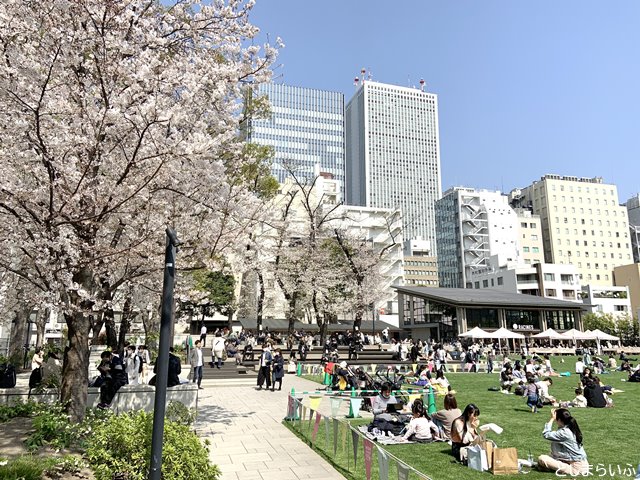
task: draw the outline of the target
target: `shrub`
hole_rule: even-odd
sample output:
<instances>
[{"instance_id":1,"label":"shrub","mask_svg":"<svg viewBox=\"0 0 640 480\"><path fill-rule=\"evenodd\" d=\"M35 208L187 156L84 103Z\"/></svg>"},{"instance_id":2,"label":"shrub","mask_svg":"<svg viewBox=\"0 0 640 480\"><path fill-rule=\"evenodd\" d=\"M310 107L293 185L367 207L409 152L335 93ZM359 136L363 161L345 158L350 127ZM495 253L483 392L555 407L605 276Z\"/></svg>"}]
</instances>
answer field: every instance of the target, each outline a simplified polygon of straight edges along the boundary
<instances>
[{"instance_id":1,"label":"shrub","mask_svg":"<svg viewBox=\"0 0 640 480\"><path fill-rule=\"evenodd\" d=\"M150 461L153 414L141 411L109 417L105 422L96 425L92 434L88 439L86 455L98 480L110 480L117 474L125 474L128 480L143 480L147 477ZM196 478L204 480L216 480L219 474L217 467L210 464L208 451L195 434L185 425L166 419L164 431L162 474L163 480L179 480Z\"/></svg>"},{"instance_id":2,"label":"shrub","mask_svg":"<svg viewBox=\"0 0 640 480\"><path fill-rule=\"evenodd\" d=\"M34 432L27 438L26 443L29 450L36 450L41 446L48 444L55 449L61 449L70 446L75 434L75 429L78 424L71 424L68 417L60 403L48 405L39 405L36 410L33 420L33 424Z\"/></svg>"},{"instance_id":3,"label":"shrub","mask_svg":"<svg viewBox=\"0 0 640 480\"><path fill-rule=\"evenodd\" d=\"M24 456L13 460L7 461L5 465L0 465L0 480L40 480L45 472L56 464L58 459L49 458L45 459L28 456Z\"/></svg>"},{"instance_id":4,"label":"shrub","mask_svg":"<svg viewBox=\"0 0 640 480\"><path fill-rule=\"evenodd\" d=\"M4 423L13 418L18 417L28 417L32 415L37 408L38 403L31 401L25 402L19 402L15 404L11 405L0 405L0 423Z\"/></svg>"}]
</instances>

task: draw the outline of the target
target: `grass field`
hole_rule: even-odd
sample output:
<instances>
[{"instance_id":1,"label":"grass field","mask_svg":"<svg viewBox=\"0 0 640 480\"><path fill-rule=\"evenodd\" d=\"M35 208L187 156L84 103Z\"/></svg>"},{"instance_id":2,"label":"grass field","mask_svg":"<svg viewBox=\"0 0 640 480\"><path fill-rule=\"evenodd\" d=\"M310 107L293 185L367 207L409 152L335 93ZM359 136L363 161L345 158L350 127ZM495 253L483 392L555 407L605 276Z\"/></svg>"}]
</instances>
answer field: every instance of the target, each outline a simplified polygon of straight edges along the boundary
<instances>
[{"instance_id":1,"label":"grass field","mask_svg":"<svg viewBox=\"0 0 640 480\"><path fill-rule=\"evenodd\" d=\"M640 460L639 407L640 384L623 382L627 377L626 373L613 372L601 376L602 381L625 392L613 396L615 408L597 409L571 409L583 433L585 450L593 470L591 478L634 478ZM467 403L475 403L480 407L480 423L495 423L504 428L504 432L500 435L489 433L488 437L492 439L500 446L517 447L519 458L526 458L530 451L535 458L541 454L550 452L549 443L542 436L542 429L550 417L550 408L546 406L537 413L530 413L523 397L488 391L489 387L498 386L498 374L472 373L447 374L457 394L458 404L462 410ZM443 443L395 445L386 447L389 452L434 480L475 479L487 478L491 473L479 473L452 462L449 445ZM338 451L334 456L332 439L329 446L325 445L325 435L321 424L315 447L319 453L327 458L349 479L365 479L362 446L360 446L357 465L354 469L350 435L340 433ZM562 401L573 399L579 377L573 373L570 377L554 377L550 393ZM575 357L565 357L565 363L561 364L558 357L551 361L557 371L573 371ZM313 425L305 421L294 427L301 439L310 439ZM554 474L533 470L525 475L532 480L563 478ZM389 479L397 479L395 463L391 461L389 471ZM374 450L373 478L377 478L377 458ZM437 397L437 407L442 409L442 397ZM409 478L419 478L413 474Z\"/></svg>"}]
</instances>

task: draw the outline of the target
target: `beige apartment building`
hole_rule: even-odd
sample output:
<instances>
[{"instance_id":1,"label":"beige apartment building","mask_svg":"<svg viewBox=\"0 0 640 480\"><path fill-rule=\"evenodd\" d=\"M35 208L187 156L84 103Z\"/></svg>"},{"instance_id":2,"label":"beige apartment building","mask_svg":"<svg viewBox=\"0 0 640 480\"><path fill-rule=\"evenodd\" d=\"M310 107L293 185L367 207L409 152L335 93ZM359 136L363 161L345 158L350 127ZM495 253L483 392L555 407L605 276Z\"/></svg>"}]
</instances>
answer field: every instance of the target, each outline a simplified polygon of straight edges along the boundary
<instances>
[{"instance_id":1,"label":"beige apartment building","mask_svg":"<svg viewBox=\"0 0 640 480\"><path fill-rule=\"evenodd\" d=\"M547 263L572 264L577 267L582 284L605 285L613 285L613 271L616 266L632 263L632 251L630 243L627 209L619 204L617 188L614 184L604 184L601 177L588 178L554 175L546 175L526 188L513 190L510 195L513 207L530 209L534 215L540 215L544 248L544 258Z\"/></svg>"},{"instance_id":2,"label":"beige apartment building","mask_svg":"<svg viewBox=\"0 0 640 480\"><path fill-rule=\"evenodd\" d=\"M640 317L640 263L633 263L627 265L617 266L614 271L614 280L616 286L625 286L629 289L631 305L631 316Z\"/></svg>"},{"instance_id":3,"label":"beige apartment building","mask_svg":"<svg viewBox=\"0 0 640 480\"><path fill-rule=\"evenodd\" d=\"M544 258L544 249L540 216L532 214L530 210L522 209L515 209L517 215L518 231L518 241L517 243L519 252L520 263L530 265L541 264L545 263Z\"/></svg>"}]
</instances>

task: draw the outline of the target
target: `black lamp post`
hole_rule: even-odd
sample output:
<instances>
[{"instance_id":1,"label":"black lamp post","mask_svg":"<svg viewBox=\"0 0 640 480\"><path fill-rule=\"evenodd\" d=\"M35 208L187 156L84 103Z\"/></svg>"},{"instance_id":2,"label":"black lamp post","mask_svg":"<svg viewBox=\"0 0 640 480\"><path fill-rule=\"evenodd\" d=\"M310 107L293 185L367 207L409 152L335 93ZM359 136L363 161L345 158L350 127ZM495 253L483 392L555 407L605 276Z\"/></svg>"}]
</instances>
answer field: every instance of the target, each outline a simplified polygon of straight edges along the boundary
<instances>
[{"instance_id":1,"label":"black lamp post","mask_svg":"<svg viewBox=\"0 0 640 480\"><path fill-rule=\"evenodd\" d=\"M164 272L162 306L159 346L156 368L156 385L152 439L151 460L148 480L161 480L162 450L167 384L170 349L174 281L175 283L175 259L177 247L180 243L175 232L167 227L166 234L165 267Z\"/></svg>"}]
</instances>

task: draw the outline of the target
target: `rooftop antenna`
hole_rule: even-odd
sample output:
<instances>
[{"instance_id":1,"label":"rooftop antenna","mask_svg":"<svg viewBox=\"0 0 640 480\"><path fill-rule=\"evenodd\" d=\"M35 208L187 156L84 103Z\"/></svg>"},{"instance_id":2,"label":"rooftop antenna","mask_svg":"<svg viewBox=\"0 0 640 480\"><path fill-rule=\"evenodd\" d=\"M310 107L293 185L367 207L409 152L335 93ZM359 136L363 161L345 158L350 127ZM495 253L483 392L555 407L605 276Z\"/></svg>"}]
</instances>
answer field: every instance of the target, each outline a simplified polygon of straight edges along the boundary
<instances>
[{"instance_id":1,"label":"rooftop antenna","mask_svg":"<svg viewBox=\"0 0 640 480\"><path fill-rule=\"evenodd\" d=\"M420 89L423 93L425 90L425 80L421 78L419 82L420 84Z\"/></svg>"},{"instance_id":2,"label":"rooftop antenna","mask_svg":"<svg viewBox=\"0 0 640 480\"><path fill-rule=\"evenodd\" d=\"M364 84L365 79L366 69L363 67L361 70L361 76L363 84Z\"/></svg>"},{"instance_id":3,"label":"rooftop antenna","mask_svg":"<svg viewBox=\"0 0 640 480\"><path fill-rule=\"evenodd\" d=\"M354 83L352 84L356 87L356 91L357 90L359 83L359 78L357 77L354 78Z\"/></svg>"},{"instance_id":4,"label":"rooftop antenna","mask_svg":"<svg viewBox=\"0 0 640 480\"><path fill-rule=\"evenodd\" d=\"M370 70L368 73L368 78L367 78L370 82L372 79L372 73Z\"/></svg>"}]
</instances>

